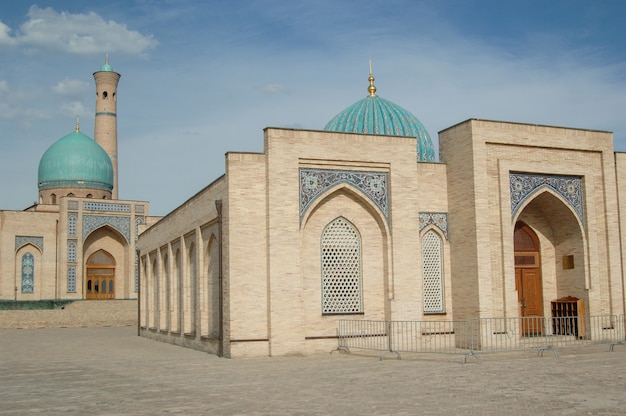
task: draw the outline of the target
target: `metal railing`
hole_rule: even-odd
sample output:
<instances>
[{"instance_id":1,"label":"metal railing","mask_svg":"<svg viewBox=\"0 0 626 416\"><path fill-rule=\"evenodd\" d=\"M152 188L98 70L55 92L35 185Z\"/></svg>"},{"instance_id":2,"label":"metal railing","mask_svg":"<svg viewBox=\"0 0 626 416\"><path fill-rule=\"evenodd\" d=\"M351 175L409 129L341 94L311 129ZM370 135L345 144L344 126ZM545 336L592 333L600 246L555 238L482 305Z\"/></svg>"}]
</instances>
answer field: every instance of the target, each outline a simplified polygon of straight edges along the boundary
<instances>
[{"instance_id":1,"label":"metal railing","mask_svg":"<svg viewBox=\"0 0 626 416\"><path fill-rule=\"evenodd\" d=\"M552 351L557 357L559 348L607 344L612 352L615 345L626 345L625 322L624 315L603 315L599 316L545 317L479 318L466 321L374 321L340 320L338 327L338 349L349 352L351 348L379 351L381 360L388 353L394 353L398 359L401 353L417 353L462 354L464 363L470 355L480 361L479 353L487 353L529 350L537 350L539 355L543 355L544 351Z\"/></svg>"}]
</instances>

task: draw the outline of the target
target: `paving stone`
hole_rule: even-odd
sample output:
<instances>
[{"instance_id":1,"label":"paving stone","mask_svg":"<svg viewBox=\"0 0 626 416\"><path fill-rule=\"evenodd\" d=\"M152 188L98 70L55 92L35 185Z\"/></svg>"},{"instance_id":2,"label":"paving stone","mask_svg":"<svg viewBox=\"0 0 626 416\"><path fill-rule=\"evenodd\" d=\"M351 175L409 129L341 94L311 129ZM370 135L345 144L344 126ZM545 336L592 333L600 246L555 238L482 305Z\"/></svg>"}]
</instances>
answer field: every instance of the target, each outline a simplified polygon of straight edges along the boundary
<instances>
[{"instance_id":1,"label":"paving stone","mask_svg":"<svg viewBox=\"0 0 626 416\"><path fill-rule=\"evenodd\" d=\"M533 352L482 355L482 363L461 363L461 357L448 355L405 355L398 361L390 354L381 362L377 355L354 352L350 354L335 353L308 357L289 357L229 360L197 351L138 337L136 328L129 327L0 330L0 415L33 414L58 415L204 415L208 414L227 415L501 415L626 415L626 347L618 346L611 352L604 346L561 350L559 359L550 353L540 358Z\"/></svg>"}]
</instances>

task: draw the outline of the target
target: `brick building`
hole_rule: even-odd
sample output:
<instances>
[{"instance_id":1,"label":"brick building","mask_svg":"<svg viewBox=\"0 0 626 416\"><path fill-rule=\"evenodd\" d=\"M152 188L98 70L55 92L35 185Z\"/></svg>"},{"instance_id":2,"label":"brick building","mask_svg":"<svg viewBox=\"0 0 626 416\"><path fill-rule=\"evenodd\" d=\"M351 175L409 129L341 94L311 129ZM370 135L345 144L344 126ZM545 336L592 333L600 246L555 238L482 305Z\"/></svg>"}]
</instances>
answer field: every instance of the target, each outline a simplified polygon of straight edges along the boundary
<instances>
[{"instance_id":1,"label":"brick building","mask_svg":"<svg viewBox=\"0 0 626 416\"><path fill-rule=\"evenodd\" d=\"M272 356L326 352L335 346L338 319L446 321L489 317L550 316L550 300L571 296L583 301L588 314L624 314L624 246L620 230L626 226L626 155L614 152L611 132L473 119L469 119L439 132L439 162L435 161L434 147L423 125L404 108L378 97L371 73L367 96L333 118L323 131L265 128L263 153L226 153L225 173L139 236L141 280L140 325L143 336L230 357Z\"/></svg>"}]
</instances>

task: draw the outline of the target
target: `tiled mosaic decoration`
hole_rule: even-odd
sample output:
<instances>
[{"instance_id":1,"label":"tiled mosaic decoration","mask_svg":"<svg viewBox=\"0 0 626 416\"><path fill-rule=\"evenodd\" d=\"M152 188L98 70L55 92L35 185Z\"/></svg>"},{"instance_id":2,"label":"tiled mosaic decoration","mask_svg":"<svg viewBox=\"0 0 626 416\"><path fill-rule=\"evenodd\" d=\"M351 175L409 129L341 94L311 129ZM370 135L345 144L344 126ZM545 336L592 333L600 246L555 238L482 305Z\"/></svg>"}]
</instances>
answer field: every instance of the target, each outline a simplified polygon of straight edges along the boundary
<instances>
[{"instance_id":1,"label":"tiled mosaic decoration","mask_svg":"<svg viewBox=\"0 0 626 416\"><path fill-rule=\"evenodd\" d=\"M429 225L433 225L442 231L447 241L449 241L447 216L447 213L439 212L419 212L419 228L420 232Z\"/></svg>"},{"instance_id":2,"label":"tiled mosaic decoration","mask_svg":"<svg viewBox=\"0 0 626 416\"><path fill-rule=\"evenodd\" d=\"M375 205L379 207L389 222L388 189L388 174L383 172L350 171L300 168L300 220L307 209L318 196L331 187L340 183L346 183L352 185L364 193Z\"/></svg>"},{"instance_id":3,"label":"tiled mosaic decoration","mask_svg":"<svg viewBox=\"0 0 626 416\"><path fill-rule=\"evenodd\" d=\"M34 269L35 263L34 256L30 253L25 253L22 257L21 282L21 293L34 293Z\"/></svg>"},{"instance_id":4,"label":"tiled mosaic decoration","mask_svg":"<svg viewBox=\"0 0 626 416\"><path fill-rule=\"evenodd\" d=\"M547 188L551 189L563 198L574 210L584 225L583 198L582 178L576 176L544 175L517 173L512 172L509 174L510 180L510 192L512 217L515 216L519 208L525 200L542 188Z\"/></svg>"}]
</instances>

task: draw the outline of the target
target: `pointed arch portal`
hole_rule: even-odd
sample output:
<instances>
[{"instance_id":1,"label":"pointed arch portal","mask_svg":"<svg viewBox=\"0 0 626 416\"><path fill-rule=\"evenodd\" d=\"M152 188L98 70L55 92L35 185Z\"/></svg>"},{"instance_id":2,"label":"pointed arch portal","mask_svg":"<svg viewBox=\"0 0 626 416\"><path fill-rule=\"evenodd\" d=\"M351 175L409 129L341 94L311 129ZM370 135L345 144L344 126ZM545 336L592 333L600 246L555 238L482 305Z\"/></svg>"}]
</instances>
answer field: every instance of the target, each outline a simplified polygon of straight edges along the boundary
<instances>
[{"instance_id":1,"label":"pointed arch portal","mask_svg":"<svg viewBox=\"0 0 626 416\"><path fill-rule=\"evenodd\" d=\"M86 299L114 299L115 279L115 260L110 254L103 250L98 250L87 259L86 270L85 295Z\"/></svg>"}]
</instances>

